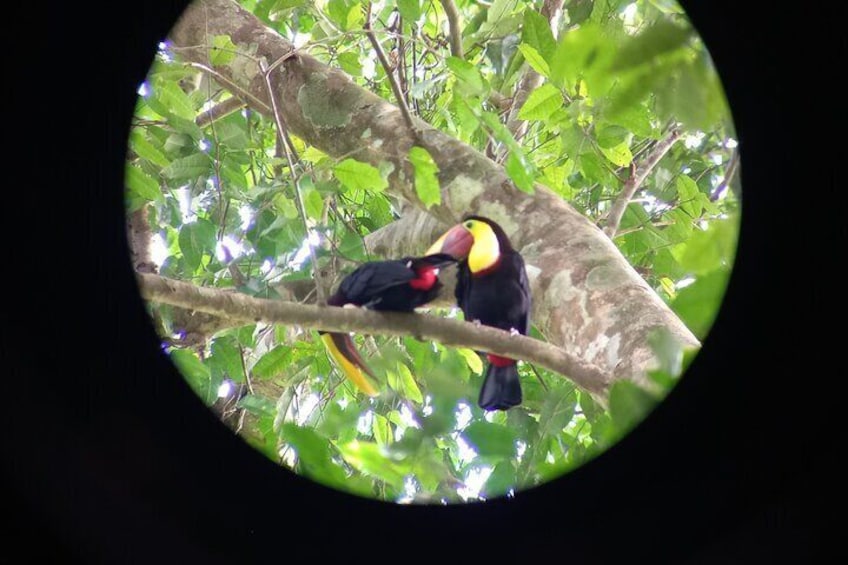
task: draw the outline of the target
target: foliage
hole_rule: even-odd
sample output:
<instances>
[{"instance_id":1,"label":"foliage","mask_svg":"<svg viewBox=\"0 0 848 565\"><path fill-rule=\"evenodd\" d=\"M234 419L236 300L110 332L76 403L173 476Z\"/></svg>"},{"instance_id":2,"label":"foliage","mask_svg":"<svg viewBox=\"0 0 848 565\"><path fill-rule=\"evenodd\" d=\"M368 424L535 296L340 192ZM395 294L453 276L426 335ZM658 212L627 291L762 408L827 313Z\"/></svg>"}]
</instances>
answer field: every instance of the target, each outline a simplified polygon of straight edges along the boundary
<instances>
[{"instance_id":1,"label":"foliage","mask_svg":"<svg viewBox=\"0 0 848 565\"><path fill-rule=\"evenodd\" d=\"M684 136L662 159L625 210L615 243L642 276L700 338L705 335L719 306L732 262L737 230L738 194L722 184L735 148L729 114L707 51L676 4L669 1L568 1L556 36L530 0L456 1L463 20L463 59L450 55L441 3L409 0L375 9L375 27L384 49L399 59L400 78L413 112L434 126L480 150L509 149L504 166L519 187L532 193L534 181L549 187L593 221L602 223L626 181L631 163L639 163L676 123ZM617 441L673 386L683 369L682 353L659 335L654 346L668 362L652 376L658 387L648 392L627 381L614 386L607 411L561 376L520 364L525 403L509 412L483 413L475 404L483 366L476 353L407 338L355 337L387 392L374 400L357 393L331 365L315 332L256 324L211 332L198 343L184 339L191 325L171 309L150 306L165 329L170 355L194 390L248 441L267 456L334 488L393 501L440 502L494 497L539 484L584 463ZM332 287L356 265L369 259L362 238L398 218L392 200L384 193L386 172L351 158L335 160L293 137L299 159L293 171L277 141L275 123L246 108L209 123L197 123L197 117L233 94L187 65L164 44L142 88L129 144L126 203L132 211L144 206L155 237L153 249L162 275L263 297L300 300L313 298L311 243L318 267ZM304 51L349 73L357 83L394 102L386 76L362 31L364 9L357 1L244 0L242 4ZM529 68L545 77L517 114L530 125L525 135L516 141L494 99L510 96ZM426 206L439 202L435 163L425 150L410 152L418 194ZM233 45L228 36L216 36L209 47L210 62L226 62Z\"/></svg>"}]
</instances>

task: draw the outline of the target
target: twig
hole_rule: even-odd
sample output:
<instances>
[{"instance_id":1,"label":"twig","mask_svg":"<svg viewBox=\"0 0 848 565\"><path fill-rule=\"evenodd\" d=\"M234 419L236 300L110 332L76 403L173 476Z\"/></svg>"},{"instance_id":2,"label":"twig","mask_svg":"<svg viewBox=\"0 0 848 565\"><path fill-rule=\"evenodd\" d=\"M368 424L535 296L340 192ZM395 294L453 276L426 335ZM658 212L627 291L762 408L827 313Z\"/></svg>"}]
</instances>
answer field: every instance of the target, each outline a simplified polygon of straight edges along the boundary
<instances>
[{"instance_id":1,"label":"twig","mask_svg":"<svg viewBox=\"0 0 848 565\"><path fill-rule=\"evenodd\" d=\"M216 105L204 112L198 115L195 121L197 127L204 128L212 123L221 119L245 107L247 104L239 98L233 96Z\"/></svg>"},{"instance_id":2,"label":"twig","mask_svg":"<svg viewBox=\"0 0 848 565\"><path fill-rule=\"evenodd\" d=\"M366 34L376 53L380 62L383 67L405 122L416 137L418 130L414 123L402 92L388 61L376 37L372 28L371 17L371 2L368 2L364 27Z\"/></svg>"},{"instance_id":3,"label":"twig","mask_svg":"<svg viewBox=\"0 0 848 565\"><path fill-rule=\"evenodd\" d=\"M479 351L489 352L535 364L565 376L582 388L605 397L613 377L601 368L546 342L494 328L457 320L428 315L387 312L377 312L355 308L320 307L277 300L258 299L243 294L195 286L191 284L150 274L137 274L142 297L148 300L212 314L249 323L286 324L327 331L402 336L410 335L455 347L464 347Z\"/></svg>"},{"instance_id":4,"label":"twig","mask_svg":"<svg viewBox=\"0 0 848 565\"><path fill-rule=\"evenodd\" d=\"M621 192L613 203L603 230L610 239L615 237L625 210L633 196L656 165L680 137L680 129L672 128L666 138L656 144L653 150L637 168L636 163L631 163L630 176L625 182Z\"/></svg>"},{"instance_id":5,"label":"twig","mask_svg":"<svg viewBox=\"0 0 848 565\"><path fill-rule=\"evenodd\" d=\"M528 122L518 118L518 114L533 91L542 85L544 78L537 72L528 66L515 91L507 118L506 124L507 128L512 134L516 141L520 140L527 133L528 127ZM561 9L564 0L545 0L541 12L548 20L555 35L557 16ZM507 148L501 145L495 153L496 162L501 163L507 158Z\"/></svg>"},{"instance_id":6,"label":"twig","mask_svg":"<svg viewBox=\"0 0 848 565\"><path fill-rule=\"evenodd\" d=\"M715 202L726 188L727 188L735 175L738 168L739 158L739 154L738 149L734 149L725 171L724 177L720 183L716 187L710 195L710 201Z\"/></svg>"},{"instance_id":7,"label":"twig","mask_svg":"<svg viewBox=\"0 0 848 565\"><path fill-rule=\"evenodd\" d=\"M315 281L318 305L326 305L325 291L316 256L313 246L309 241L310 230L308 224L300 187L300 175L296 171L294 165L297 158L287 132L287 128L276 102L276 96L270 81L270 73L281 63L291 55L281 57L266 69L260 61L260 69L263 73L272 107L273 114L277 128L278 138L284 149L286 158L293 180L296 205L305 230L307 247L311 258L313 276Z\"/></svg>"},{"instance_id":8,"label":"twig","mask_svg":"<svg viewBox=\"0 0 848 565\"><path fill-rule=\"evenodd\" d=\"M462 37L462 27L459 12L453 0L440 0L447 18L449 26L450 42L451 54L456 57L463 58Z\"/></svg>"}]
</instances>

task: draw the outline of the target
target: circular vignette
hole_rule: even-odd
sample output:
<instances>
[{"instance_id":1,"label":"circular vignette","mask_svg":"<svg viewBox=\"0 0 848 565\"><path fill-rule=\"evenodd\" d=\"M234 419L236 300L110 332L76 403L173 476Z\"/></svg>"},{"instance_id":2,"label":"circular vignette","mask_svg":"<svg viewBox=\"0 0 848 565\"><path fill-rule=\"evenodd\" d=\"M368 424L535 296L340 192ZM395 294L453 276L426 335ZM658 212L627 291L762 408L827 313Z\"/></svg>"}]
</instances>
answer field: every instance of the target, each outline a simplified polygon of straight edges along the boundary
<instances>
[{"instance_id":1,"label":"circular vignette","mask_svg":"<svg viewBox=\"0 0 848 565\"><path fill-rule=\"evenodd\" d=\"M187 13L160 47L153 66L141 85L129 143L126 179L131 256L163 347L196 394L220 419L266 457L337 490L388 501L436 504L509 497L575 470L619 441L672 390L707 335L721 302L735 255L740 203L738 143L722 88L705 47L678 5L671 2L621 2L603 14L590 3L573 3L554 17L520 3L475 19L459 10L470 46L449 41L452 27L438 28L438 9L407 4L370 13L338 2L319 14L314 7L216 2ZM376 258L420 254L441 229L410 202L456 217L472 211L496 217L523 250L534 292L531 337L546 339L608 375L609 382L596 386L526 362L518 365L524 396L521 408L487 413L475 404L487 363L470 349L375 335L355 342L376 374L381 396L371 399L346 380L325 351L317 330L327 327L321 316L298 323L247 299L240 308L220 309L229 295L307 303L327 297L356 266ZM409 111L501 164L507 193L494 198L487 184L472 182L449 158L447 142L407 134L406 116L372 110L381 98L395 102L398 88ZM533 239L542 219L574 228L569 238ZM431 148L407 157L385 148L409 147L415 142ZM160 280L159 275L214 290L205 294ZM558 200L553 209L528 208L526 198ZM492 166L475 162L466 173L478 179ZM555 259L539 242L554 244L565 259ZM374 18L374 36L361 32L367 17ZM449 297L435 303L436 313L448 313ZM583 215L602 228L605 235L585 226ZM531 209L530 223L513 214Z\"/></svg>"}]
</instances>

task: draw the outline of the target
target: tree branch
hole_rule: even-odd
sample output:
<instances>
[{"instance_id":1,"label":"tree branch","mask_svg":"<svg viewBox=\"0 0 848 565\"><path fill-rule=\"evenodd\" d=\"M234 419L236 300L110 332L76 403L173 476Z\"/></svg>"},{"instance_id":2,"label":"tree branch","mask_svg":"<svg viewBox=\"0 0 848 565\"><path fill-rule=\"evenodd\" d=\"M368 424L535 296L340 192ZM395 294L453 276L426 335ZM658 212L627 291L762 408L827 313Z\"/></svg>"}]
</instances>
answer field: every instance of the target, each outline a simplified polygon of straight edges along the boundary
<instances>
[{"instance_id":1,"label":"tree branch","mask_svg":"<svg viewBox=\"0 0 848 565\"><path fill-rule=\"evenodd\" d=\"M137 274L142 297L148 300L249 323L261 322L271 324L297 325L307 328L338 332L352 332L393 336L413 336L422 341L436 341L445 345L495 353L544 367L567 377L580 387L601 399L605 398L612 378L598 366L586 362L553 345L525 336L511 334L499 329L428 315L368 311L364 309L313 306L288 302L253 298L243 294L202 287L152 274Z\"/></svg>"},{"instance_id":2,"label":"tree branch","mask_svg":"<svg viewBox=\"0 0 848 565\"><path fill-rule=\"evenodd\" d=\"M247 105L244 101L235 96L233 96L214 106L208 110L198 115L195 122L198 127L203 128L214 122L223 118L243 108Z\"/></svg>"},{"instance_id":3,"label":"tree branch","mask_svg":"<svg viewBox=\"0 0 848 565\"><path fill-rule=\"evenodd\" d=\"M614 202L607 217L607 221L603 230L611 239L615 237L625 210L636 192L659 161L680 137L680 130L675 127L669 133L666 138L658 142L652 151L638 167L632 162L631 167L631 173L620 193Z\"/></svg>"},{"instance_id":4,"label":"tree branch","mask_svg":"<svg viewBox=\"0 0 848 565\"><path fill-rule=\"evenodd\" d=\"M441 0L441 3L447 17L449 26L451 54L456 57L463 58L462 37L462 29L460 15L453 0Z\"/></svg>"}]
</instances>

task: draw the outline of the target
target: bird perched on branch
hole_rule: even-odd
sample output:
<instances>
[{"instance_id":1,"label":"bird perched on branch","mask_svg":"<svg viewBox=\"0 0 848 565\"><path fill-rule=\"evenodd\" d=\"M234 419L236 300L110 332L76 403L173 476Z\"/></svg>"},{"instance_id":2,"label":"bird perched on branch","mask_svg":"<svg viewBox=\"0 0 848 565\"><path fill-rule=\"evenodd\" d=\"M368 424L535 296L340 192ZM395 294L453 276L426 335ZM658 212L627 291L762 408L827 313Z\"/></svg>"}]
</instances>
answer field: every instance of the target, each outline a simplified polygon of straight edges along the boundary
<instances>
[{"instance_id":1,"label":"bird perched on branch","mask_svg":"<svg viewBox=\"0 0 848 565\"><path fill-rule=\"evenodd\" d=\"M368 262L360 266L344 278L335 293L328 300L328 305L335 306L353 305L379 311L411 312L436 298L442 286L438 278L439 268L456 262L455 258L448 254L437 253L417 258L406 257L398 260ZM347 378L366 394L374 397L379 393L365 375L374 378L374 374L359 354L349 334L334 332L318 332L328 351Z\"/></svg>"},{"instance_id":2,"label":"bird perched on branch","mask_svg":"<svg viewBox=\"0 0 848 565\"><path fill-rule=\"evenodd\" d=\"M514 249L502 228L495 222L485 217L469 215L439 238L428 251L450 254L459 260L455 297L458 305L463 312L466 320L524 335L528 333L531 302L530 287L522 256ZM515 360L490 353L486 355L488 362L477 405L486 410L505 410L522 403L522 392Z\"/></svg>"}]
</instances>

